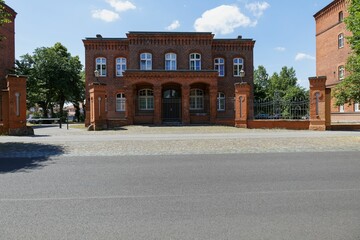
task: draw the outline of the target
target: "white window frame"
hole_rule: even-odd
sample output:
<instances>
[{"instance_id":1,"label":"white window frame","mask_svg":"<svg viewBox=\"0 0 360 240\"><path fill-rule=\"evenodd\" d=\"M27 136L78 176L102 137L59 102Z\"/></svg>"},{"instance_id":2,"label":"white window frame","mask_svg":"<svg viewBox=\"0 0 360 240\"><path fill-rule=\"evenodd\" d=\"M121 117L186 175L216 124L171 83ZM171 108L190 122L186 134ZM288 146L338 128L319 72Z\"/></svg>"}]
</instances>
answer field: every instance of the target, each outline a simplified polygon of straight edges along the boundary
<instances>
[{"instance_id":1,"label":"white window frame","mask_svg":"<svg viewBox=\"0 0 360 240\"><path fill-rule=\"evenodd\" d=\"M197 89L195 88L190 90L190 110L203 110L204 108L204 91L201 89Z\"/></svg>"},{"instance_id":2,"label":"white window frame","mask_svg":"<svg viewBox=\"0 0 360 240\"><path fill-rule=\"evenodd\" d=\"M107 69L106 62L107 62L106 58L102 57L97 57L95 61L96 65L96 69L97 69L99 73L99 77L106 77L107 73Z\"/></svg>"},{"instance_id":3,"label":"white window frame","mask_svg":"<svg viewBox=\"0 0 360 240\"><path fill-rule=\"evenodd\" d=\"M140 70L152 70L152 54L147 52L143 53L141 53L140 56Z\"/></svg>"},{"instance_id":4,"label":"white window frame","mask_svg":"<svg viewBox=\"0 0 360 240\"><path fill-rule=\"evenodd\" d=\"M125 94L123 93L118 93L116 96L116 112L125 112L126 110L126 101Z\"/></svg>"},{"instance_id":5,"label":"white window frame","mask_svg":"<svg viewBox=\"0 0 360 240\"><path fill-rule=\"evenodd\" d=\"M123 57L118 57L120 58L116 58L116 76L121 77L123 76L123 72L126 71L127 67L127 59Z\"/></svg>"},{"instance_id":6,"label":"white window frame","mask_svg":"<svg viewBox=\"0 0 360 240\"><path fill-rule=\"evenodd\" d=\"M225 59L223 58L215 58L214 61L214 70L217 70L219 74L219 77L224 77L225 75Z\"/></svg>"},{"instance_id":7,"label":"white window frame","mask_svg":"<svg viewBox=\"0 0 360 240\"><path fill-rule=\"evenodd\" d=\"M140 89L138 93L138 97L139 101L138 106L139 104L139 110L154 110L154 94L152 89ZM142 107L142 103L145 103L144 107L143 105Z\"/></svg>"},{"instance_id":8,"label":"white window frame","mask_svg":"<svg viewBox=\"0 0 360 240\"><path fill-rule=\"evenodd\" d=\"M173 53L166 53L165 56L165 70L171 71L173 70L177 70L177 54Z\"/></svg>"},{"instance_id":9,"label":"white window frame","mask_svg":"<svg viewBox=\"0 0 360 240\"><path fill-rule=\"evenodd\" d=\"M344 65L342 65L338 67L338 80L341 81L345 78L345 69Z\"/></svg>"},{"instance_id":10,"label":"white window frame","mask_svg":"<svg viewBox=\"0 0 360 240\"><path fill-rule=\"evenodd\" d=\"M340 49L344 47L344 42L345 42L344 38L344 34L342 33L341 32L338 36L338 48Z\"/></svg>"},{"instance_id":11,"label":"white window frame","mask_svg":"<svg viewBox=\"0 0 360 240\"><path fill-rule=\"evenodd\" d=\"M189 60L190 65L190 67L189 65L190 70L194 71L198 71L201 70L201 54L197 53L191 53L189 56L190 62Z\"/></svg>"},{"instance_id":12,"label":"white window frame","mask_svg":"<svg viewBox=\"0 0 360 240\"><path fill-rule=\"evenodd\" d=\"M226 107L226 97L224 93L222 92L218 92L217 99L217 111L225 111Z\"/></svg>"},{"instance_id":13,"label":"white window frame","mask_svg":"<svg viewBox=\"0 0 360 240\"><path fill-rule=\"evenodd\" d=\"M354 111L356 112L360 112L360 103L358 102L354 104Z\"/></svg>"},{"instance_id":14,"label":"white window frame","mask_svg":"<svg viewBox=\"0 0 360 240\"><path fill-rule=\"evenodd\" d=\"M339 107L339 111L340 113L344 113L345 112L344 105L340 105Z\"/></svg>"},{"instance_id":15,"label":"white window frame","mask_svg":"<svg viewBox=\"0 0 360 240\"><path fill-rule=\"evenodd\" d=\"M242 58L234 58L233 61L233 76L236 77L241 77L240 71L244 68L244 59Z\"/></svg>"}]
</instances>

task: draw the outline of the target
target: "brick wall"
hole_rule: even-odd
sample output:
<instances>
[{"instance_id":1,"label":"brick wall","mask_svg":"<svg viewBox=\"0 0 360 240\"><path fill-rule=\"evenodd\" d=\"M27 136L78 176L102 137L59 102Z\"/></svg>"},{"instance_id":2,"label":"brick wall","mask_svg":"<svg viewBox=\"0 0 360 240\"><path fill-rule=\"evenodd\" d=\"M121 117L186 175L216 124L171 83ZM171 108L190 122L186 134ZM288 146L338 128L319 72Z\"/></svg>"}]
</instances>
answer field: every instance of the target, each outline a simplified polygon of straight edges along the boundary
<instances>
[{"instance_id":1,"label":"brick wall","mask_svg":"<svg viewBox=\"0 0 360 240\"><path fill-rule=\"evenodd\" d=\"M6 75L10 73L10 70L14 68L15 60L15 22L16 12L12 9L6 5L4 5L7 12L11 13L11 21L13 22L4 25L0 27L0 35L5 37L0 43L0 88L2 89L6 87L6 81L5 79Z\"/></svg>"}]
</instances>

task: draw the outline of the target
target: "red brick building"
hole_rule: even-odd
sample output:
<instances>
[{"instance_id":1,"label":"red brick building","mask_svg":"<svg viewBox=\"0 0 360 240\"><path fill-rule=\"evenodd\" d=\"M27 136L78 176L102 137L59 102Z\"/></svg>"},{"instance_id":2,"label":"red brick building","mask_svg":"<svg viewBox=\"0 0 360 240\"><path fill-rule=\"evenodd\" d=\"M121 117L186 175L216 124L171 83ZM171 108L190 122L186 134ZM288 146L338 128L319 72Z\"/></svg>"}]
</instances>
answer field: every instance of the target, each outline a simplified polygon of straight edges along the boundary
<instances>
[{"instance_id":1,"label":"red brick building","mask_svg":"<svg viewBox=\"0 0 360 240\"><path fill-rule=\"evenodd\" d=\"M126 38L103 38L100 34L93 38L87 38L83 40L85 48L86 94L86 124L90 125L97 121L100 128L113 127L130 124L154 124L158 125L166 123L192 124L197 123L228 124L233 126L235 117L234 112L234 99L235 89L234 84L243 81L253 86L253 50L255 41L240 37L233 39L216 39L212 33L202 32L129 32Z\"/></svg>"},{"instance_id":2,"label":"red brick building","mask_svg":"<svg viewBox=\"0 0 360 240\"><path fill-rule=\"evenodd\" d=\"M316 23L316 76L326 76L326 85L328 88L332 88L342 80L347 74L345 70L347 59L351 50L346 40L346 36L351 34L346 28L344 21L348 13L347 10L347 0L334 0L329 4L314 15ZM360 122L360 107L359 103L355 103L338 107L334 103L334 99L332 99L331 108L331 116L332 122Z\"/></svg>"},{"instance_id":3,"label":"red brick building","mask_svg":"<svg viewBox=\"0 0 360 240\"><path fill-rule=\"evenodd\" d=\"M10 15L11 22L0 27L0 35L4 37L0 42L0 134L21 135L26 135L33 134L32 128L26 128L26 77L22 76L17 76L9 74L13 71L15 64L15 18L17 13L7 5L3 5L5 9Z\"/></svg>"}]
</instances>

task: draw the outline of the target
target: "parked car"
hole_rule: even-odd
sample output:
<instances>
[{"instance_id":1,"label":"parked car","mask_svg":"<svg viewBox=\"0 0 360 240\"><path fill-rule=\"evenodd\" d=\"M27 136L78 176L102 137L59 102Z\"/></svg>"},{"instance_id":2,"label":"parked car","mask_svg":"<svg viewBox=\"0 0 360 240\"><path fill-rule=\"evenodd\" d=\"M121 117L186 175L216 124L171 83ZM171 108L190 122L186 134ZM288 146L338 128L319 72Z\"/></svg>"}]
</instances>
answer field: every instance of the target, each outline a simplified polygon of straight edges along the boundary
<instances>
[{"instance_id":1,"label":"parked car","mask_svg":"<svg viewBox=\"0 0 360 240\"><path fill-rule=\"evenodd\" d=\"M269 118L269 114L261 113L260 113L256 115L255 118L256 119L268 119Z\"/></svg>"}]
</instances>

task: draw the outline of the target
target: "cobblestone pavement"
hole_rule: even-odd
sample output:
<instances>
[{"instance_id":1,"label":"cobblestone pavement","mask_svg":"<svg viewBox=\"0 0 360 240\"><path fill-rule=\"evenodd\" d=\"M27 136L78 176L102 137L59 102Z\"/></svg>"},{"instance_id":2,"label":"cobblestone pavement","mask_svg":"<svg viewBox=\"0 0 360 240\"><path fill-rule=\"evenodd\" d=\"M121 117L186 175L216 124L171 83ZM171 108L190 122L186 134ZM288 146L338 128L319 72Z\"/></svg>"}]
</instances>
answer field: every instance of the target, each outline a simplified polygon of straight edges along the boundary
<instances>
[{"instance_id":1,"label":"cobblestone pavement","mask_svg":"<svg viewBox=\"0 0 360 240\"><path fill-rule=\"evenodd\" d=\"M75 126L70 125L69 131L65 128L60 129L56 126L35 126L35 136L29 137L0 136L0 158L9 158L16 157L29 158L59 156L106 156L129 155L161 155L184 154L211 154L234 153L301 152L344 151L360 151L360 131L327 131L323 132L313 131L274 130L256 129L240 129L232 127L216 126L157 127L147 126L130 126L111 131L88 131L79 125Z\"/></svg>"}]
</instances>

